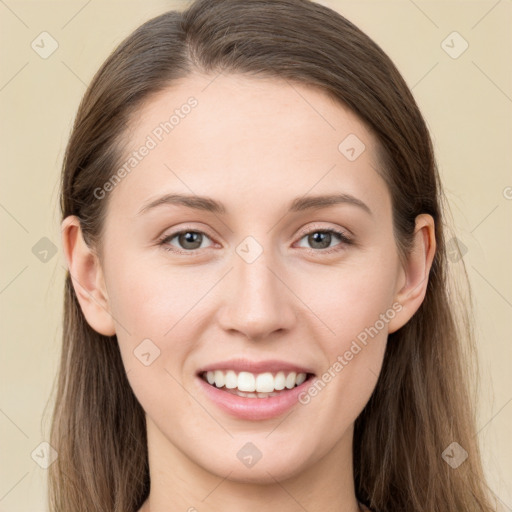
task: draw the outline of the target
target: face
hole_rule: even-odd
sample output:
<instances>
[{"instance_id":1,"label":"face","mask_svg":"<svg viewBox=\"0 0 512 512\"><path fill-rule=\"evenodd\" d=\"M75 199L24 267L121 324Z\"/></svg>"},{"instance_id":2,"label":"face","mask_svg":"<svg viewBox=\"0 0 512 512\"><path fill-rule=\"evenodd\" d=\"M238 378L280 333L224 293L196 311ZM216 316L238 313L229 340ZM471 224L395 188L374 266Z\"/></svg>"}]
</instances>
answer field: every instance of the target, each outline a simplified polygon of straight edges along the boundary
<instances>
[{"instance_id":1,"label":"face","mask_svg":"<svg viewBox=\"0 0 512 512\"><path fill-rule=\"evenodd\" d=\"M355 115L317 89L274 80L230 75L212 76L193 75L150 98L132 121L121 180L96 192L100 200L108 201L102 253L102 267L109 304L130 385L146 413L151 450L170 462L178 459L197 470L240 481L262 482L290 477L326 459L350 451L352 426L374 389L382 363L388 333L398 328L401 305L396 302L397 292L404 281L393 233L391 201L387 187L378 172L375 139ZM314 200L320 196L332 196L330 201Z\"/></svg>"}]
</instances>

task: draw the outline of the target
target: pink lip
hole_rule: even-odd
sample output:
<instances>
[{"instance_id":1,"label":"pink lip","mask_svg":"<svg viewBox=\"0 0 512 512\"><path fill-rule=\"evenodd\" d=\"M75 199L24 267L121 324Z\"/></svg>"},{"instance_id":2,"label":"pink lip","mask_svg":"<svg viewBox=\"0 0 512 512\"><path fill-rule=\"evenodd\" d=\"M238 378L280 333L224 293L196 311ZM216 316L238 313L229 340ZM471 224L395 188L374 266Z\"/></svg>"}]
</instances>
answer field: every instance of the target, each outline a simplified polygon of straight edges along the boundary
<instances>
[{"instance_id":1,"label":"pink lip","mask_svg":"<svg viewBox=\"0 0 512 512\"><path fill-rule=\"evenodd\" d=\"M313 378L309 378L300 385L285 391L283 390L279 395L265 398L249 398L243 397L224 391L220 388L211 385L199 376L197 378L200 389L204 392L208 399L218 406L221 410L240 419L255 421L258 420L265 420L279 416L298 403L298 398L299 394L307 389L311 384Z\"/></svg>"},{"instance_id":2,"label":"pink lip","mask_svg":"<svg viewBox=\"0 0 512 512\"><path fill-rule=\"evenodd\" d=\"M315 373L310 369L283 361L275 360L268 360L256 362L241 358L237 358L226 361L222 361L208 365L198 370L198 375L204 372L218 370L224 370L222 371L233 370L236 372L245 371L256 374L268 372L276 372L280 371L302 373Z\"/></svg>"}]
</instances>

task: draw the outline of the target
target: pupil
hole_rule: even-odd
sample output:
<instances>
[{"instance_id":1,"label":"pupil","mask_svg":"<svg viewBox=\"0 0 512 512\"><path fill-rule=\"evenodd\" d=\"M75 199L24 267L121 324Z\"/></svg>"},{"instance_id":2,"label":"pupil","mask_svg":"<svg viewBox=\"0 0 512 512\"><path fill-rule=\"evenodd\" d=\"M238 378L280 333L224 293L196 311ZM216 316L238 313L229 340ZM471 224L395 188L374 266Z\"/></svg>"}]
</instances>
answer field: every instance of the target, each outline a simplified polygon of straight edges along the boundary
<instances>
[{"instance_id":1,"label":"pupil","mask_svg":"<svg viewBox=\"0 0 512 512\"><path fill-rule=\"evenodd\" d=\"M181 237L180 244L181 242L184 247L191 249L198 248L201 244L200 240L198 246L197 238L201 236L200 233L189 232L185 232ZM194 246L192 247L188 247L187 244L191 244Z\"/></svg>"},{"instance_id":2,"label":"pupil","mask_svg":"<svg viewBox=\"0 0 512 512\"><path fill-rule=\"evenodd\" d=\"M330 238L331 234L329 233L328 233L317 232L310 236L312 237L313 243L318 243L323 244L321 248L325 248L329 246L330 244ZM327 243L324 242L327 240Z\"/></svg>"}]
</instances>

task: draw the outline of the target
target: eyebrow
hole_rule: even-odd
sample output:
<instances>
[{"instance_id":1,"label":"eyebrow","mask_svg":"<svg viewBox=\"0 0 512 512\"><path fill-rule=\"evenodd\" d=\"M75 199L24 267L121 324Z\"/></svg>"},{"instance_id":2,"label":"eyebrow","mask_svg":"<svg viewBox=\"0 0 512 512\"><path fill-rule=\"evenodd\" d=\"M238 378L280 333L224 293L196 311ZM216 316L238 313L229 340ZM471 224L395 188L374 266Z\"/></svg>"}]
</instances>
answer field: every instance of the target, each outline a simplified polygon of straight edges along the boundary
<instances>
[{"instance_id":1,"label":"eyebrow","mask_svg":"<svg viewBox=\"0 0 512 512\"><path fill-rule=\"evenodd\" d=\"M188 208L205 211L217 214L225 214L227 210L224 205L220 202L208 197L194 195L174 194L166 194L151 201L144 204L137 214L140 215L148 211L163 205L180 205ZM341 194L322 195L312 196L304 196L293 200L289 206L289 212L295 213L310 210L314 210L326 208L338 204L350 204L359 207L367 213L373 215L371 209L361 200L349 194Z\"/></svg>"}]
</instances>

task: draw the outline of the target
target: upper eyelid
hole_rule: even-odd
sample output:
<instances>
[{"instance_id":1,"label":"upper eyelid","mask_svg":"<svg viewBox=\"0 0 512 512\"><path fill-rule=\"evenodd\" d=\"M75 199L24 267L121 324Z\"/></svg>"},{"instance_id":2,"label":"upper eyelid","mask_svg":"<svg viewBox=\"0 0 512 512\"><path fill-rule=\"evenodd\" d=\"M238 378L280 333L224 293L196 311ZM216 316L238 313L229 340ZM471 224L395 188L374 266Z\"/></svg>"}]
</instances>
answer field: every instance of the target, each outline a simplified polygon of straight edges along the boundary
<instances>
[{"instance_id":1,"label":"upper eyelid","mask_svg":"<svg viewBox=\"0 0 512 512\"><path fill-rule=\"evenodd\" d=\"M208 232L202 229L190 228L185 227L176 231L168 234L164 234L158 237L159 242L160 241L164 241L168 239L172 239L181 234L189 232L199 233L205 235L213 241L214 237L208 234Z\"/></svg>"},{"instance_id":2,"label":"upper eyelid","mask_svg":"<svg viewBox=\"0 0 512 512\"><path fill-rule=\"evenodd\" d=\"M344 227L330 227L318 226L314 225L300 230L300 236L302 237L314 232L331 231L337 232L338 231L345 235L348 238L353 236L351 231Z\"/></svg>"}]
</instances>

